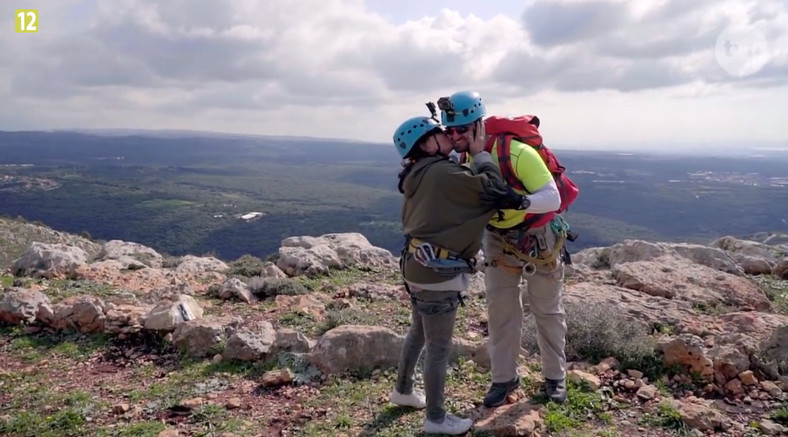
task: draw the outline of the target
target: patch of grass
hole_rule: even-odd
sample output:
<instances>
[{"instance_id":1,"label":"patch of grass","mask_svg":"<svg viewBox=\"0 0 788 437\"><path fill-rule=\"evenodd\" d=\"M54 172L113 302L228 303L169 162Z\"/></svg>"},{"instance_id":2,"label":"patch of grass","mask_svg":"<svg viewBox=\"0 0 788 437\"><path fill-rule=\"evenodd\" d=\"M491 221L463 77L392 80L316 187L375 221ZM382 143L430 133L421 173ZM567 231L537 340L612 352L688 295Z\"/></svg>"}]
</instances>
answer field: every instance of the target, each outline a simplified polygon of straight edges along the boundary
<instances>
[{"instance_id":1,"label":"patch of grass","mask_svg":"<svg viewBox=\"0 0 788 437\"><path fill-rule=\"evenodd\" d=\"M330 330L338 326L345 325L365 325L374 326L378 325L380 321L374 313L366 311L362 309L354 308L344 308L342 309L329 309L324 320L316 329L316 334L321 335Z\"/></svg>"},{"instance_id":2,"label":"patch of grass","mask_svg":"<svg viewBox=\"0 0 788 437\"><path fill-rule=\"evenodd\" d=\"M268 360L266 361L247 362L235 361L224 361L217 363L207 363L203 362L199 364L202 368L199 374L206 376L225 373L233 375L240 375L254 380L269 371L277 368L277 362L274 360Z\"/></svg>"},{"instance_id":3,"label":"patch of grass","mask_svg":"<svg viewBox=\"0 0 788 437\"><path fill-rule=\"evenodd\" d=\"M688 428L681 418L679 411L669 402L666 401L659 404L656 411L652 413L644 413L639 420L640 425L655 426L669 429L679 433L685 433L689 431Z\"/></svg>"},{"instance_id":4,"label":"patch of grass","mask_svg":"<svg viewBox=\"0 0 788 437\"><path fill-rule=\"evenodd\" d=\"M611 423L612 415L608 412L619 407L607 391L600 390L595 392L591 390L586 382L575 383L567 380L567 400L563 405L551 401L547 403L547 397L540 393L534 397L535 403L546 403L545 420L545 426L549 432L556 433L579 427L591 419L595 419L605 424Z\"/></svg>"},{"instance_id":5,"label":"patch of grass","mask_svg":"<svg viewBox=\"0 0 788 437\"><path fill-rule=\"evenodd\" d=\"M653 326L653 332L666 335L673 335L678 332L678 328L676 324L672 323L667 323L655 322Z\"/></svg>"},{"instance_id":6,"label":"patch of grass","mask_svg":"<svg viewBox=\"0 0 788 437\"><path fill-rule=\"evenodd\" d=\"M130 402L146 401L147 407L153 410L171 407L186 398L217 390L227 384L219 373L214 371L214 365L208 361L200 361L193 359L184 359L166 378L153 380L142 378L140 383L144 387L129 391L126 395ZM137 376L146 374L151 371L147 369L138 373Z\"/></svg>"},{"instance_id":7,"label":"patch of grass","mask_svg":"<svg viewBox=\"0 0 788 437\"><path fill-rule=\"evenodd\" d=\"M145 421L135 423L120 425L122 426L111 429L104 428L97 433L101 437L105 436L110 437L157 437L159 433L166 429L166 427L162 422L156 421Z\"/></svg>"},{"instance_id":8,"label":"patch of grass","mask_svg":"<svg viewBox=\"0 0 788 437\"><path fill-rule=\"evenodd\" d=\"M336 424L340 422L353 428L355 423L348 424L344 417L351 417L363 421L364 417L378 414L378 418L372 418L369 423L356 425L362 427L366 433L360 435L388 435L381 432L394 428L402 417L387 408L381 408L376 400L390 391L393 380L388 378L388 372L384 377L376 380L369 379L366 375L349 376L345 375L331 375L318 395L304 402L303 407L313 410L329 403L332 407L323 420L310 421L302 427L293 430L295 436L319 436L336 434ZM400 435L409 435L407 431L414 428L404 428ZM402 410L397 407L391 410ZM349 435L357 435L352 431Z\"/></svg>"},{"instance_id":9,"label":"patch of grass","mask_svg":"<svg viewBox=\"0 0 788 437\"><path fill-rule=\"evenodd\" d=\"M7 331L9 340L8 351L27 362L35 362L47 357L58 358L65 358L80 361L86 360L95 353L108 347L111 337L104 335L86 335L77 333L63 332L52 334L25 334L17 326Z\"/></svg>"},{"instance_id":10,"label":"patch of grass","mask_svg":"<svg viewBox=\"0 0 788 437\"><path fill-rule=\"evenodd\" d=\"M772 412L770 416L771 420L772 420L785 426L788 426L788 406L782 407Z\"/></svg>"},{"instance_id":11,"label":"patch of grass","mask_svg":"<svg viewBox=\"0 0 788 437\"><path fill-rule=\"evenodd\" d=\"M781 280L769 275L759 275L750 277L756 282L766 295L768 299L772 302L775 312L788 315L788 280Z\"/></svg>"},{"instance_id":12,"label":"patch of grass","mask_svg":"<svg viewBox=\"0 0 788 437\"><path fill-rule=\"evenodd\" d=\"M281 326L291 328L299 331L308 336L313 335L316 329L317 320L310 314L299 311L290 311L280 315L279 322Z\"/></svg>"},{"instance_id":13,"label":"patch of grass","mask_svg":"<svg viewBox=\"0 0 788 437\"><path fill-rule=\"evenodd\" d=\"M96 417L103 405L95 400L90 393L79 391L64 393L53 392L42 388L14 397L10 405L0 410L0 414L5 413L11 413L8 420L0 423L0 435L49 437L62 436L79 436L86 435L87 429L86 425Z\"/></svg>"},{"instance_id":14,"label":"patch of grass","mask_svg":"<svg viewBox=\"0 0 788 437\"><path fill-rule=\"evenodd\" d=\"M225 420L227 413L226 409L220 405L211 403L200 406L193 411L191 415L191 419L193 423L210 427L221 423Z\"/></svg>"},{"instance_id":15,"label":"patch of grass","mask_svg":"<svg viewBox=\"0 0 788 437\"><path fill-rule=\"evenodd\" d=\"M72 296L81 295L86 295L100 297L102 298L117 295L121 291L111 285L85 280L61 279L55 279L50 282L50 287L44 292L50 299L53 304Z\"/></svg>"},{"instance_id":16,"label":"patch of grass","mask_svg":"<svg viewBox=\"0 0 788 437\"><path fill-rule=\"evenodd\" d=\"M733 312L739 311L739 308L720 302L697 302L692 305L692 309L698 313L717 316L727 314Z\"/></svg>"},{"instance_id":17,"label":"patch of grass","mask_svg":"<svg viewBox=\"0 0 788 437\"><path fill-rule=\"evenodd\" d=\"M81 436L85 431L86 420L78 411L73 408L66 408L49 415L45 415L37 412L29 411L24 411L12 417L7 422L0 424L0 431L3 435L16 436L54 437L65 436Z\"/></svg>"},{"instance_id":18,"label":"patch of grass","mask_svg":"<svg viewBox=\"0 0 788 437\"><path fill-rule=\"evenodd\" d=\"M0 288L8 287L12 286L14 281L14 277L9 275L4 275L0 276Z\"/></svg>"},{"instance_id":19,"label":"patch of grass","mask_svg":"<svg viewBox=\"0 0 788 437\"><path fill-rule=\"evenodd\" d=\"M132 390L127 394L127 398L132 402L138 402L144 400L148 401L169 399L171 401L164 404L171 404L176 401L180 395L180 391L175 387L167 383L155 382L144 388ZM177 391L177 393L173 393L171 392Z\"/></svg>"},{"instance_id":20,"label":"patch of grass","mask_svg":"<svg viewBox=\"0 0 788 437\"><path fill-rule=\"evenodd\" d=\"M337 429L350 429L354 422L352 417L346 414L341 414L335 418L335 422L334 427Z\"/></svg>"},{"instance_id":21,"label":"patch of grass","mask_svg":"<svg viewBox=\"0 0 788 437\"><path fill-rule=\"evenodd\" d=\"M332 270L326 275L320 275L311 277L307 276L300 276L294 279L299 280L302 284L310 290L317 291L332 287L346 287L361 282L369 282L393 284L401 283L401 278L396 270L379 271L367 266L357 266L351 268Z\"/></svg>"}]
</instances>

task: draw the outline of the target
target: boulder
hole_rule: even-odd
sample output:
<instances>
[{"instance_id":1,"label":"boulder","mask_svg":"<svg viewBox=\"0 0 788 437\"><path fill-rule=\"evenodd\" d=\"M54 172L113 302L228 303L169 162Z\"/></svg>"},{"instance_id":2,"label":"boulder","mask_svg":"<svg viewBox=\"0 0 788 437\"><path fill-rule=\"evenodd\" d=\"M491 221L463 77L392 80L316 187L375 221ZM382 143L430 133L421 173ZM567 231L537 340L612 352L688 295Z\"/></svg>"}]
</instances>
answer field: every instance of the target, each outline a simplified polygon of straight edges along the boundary
<instances>
[{"instance_id":1,"label":"boulder","mask_svg":"<svg viewBox=\"0 0 788 437\"><path fill-rule=\"evenodd\" d=\"M703 307L710 307L718 305L759 310L768 310L771 304L768 298L756 283L744 277L722 272L717 269L693 263L684 258L669 256L662 256L650 261L640 261L621 263L612 268L612 273L620 286L644 292L653 296L684 300Z\"/></svg>"},{"instance_id":2,"label":"boulder","mask_svg":"<svg viewBox=\"0 0 788 437\"><path fill-rule=\"evenodd\" d=\"M189 321L197 319L202 317L204 312L196 300L192 297L188 295L180 295L173 301L164 301L152 309L145 319L144 328L148 330L169 332L173 330L180 324Z\"/></svg>"},{"instance_id":3,"label":"boulder","mask_svg":"<svg viewBox=\"0 0 788 437\"><path fill-rule=\"evenodd\" d=\"M174 346L191 357L202 358L214 355L223 351L223 346L226 340L225 322L221 320L217 320L208 318L201 318L186 321L177 325L172 336Z\"/></svg>"},{"instance_id":4,"label":"boulder","mask_svg":"<svg viewBox=\"0 0 788 437\"><path fill-rule=\"evenodd\" d=\"M245 328L240 329L234 332L228 339L223 354L223 358L227 360L246 361L252 361L265 360L273 350L273 346L277 337L273 327L269 322L262 322L258 329L252 330Z\"/></svg>"},{"instance_id":5,"label":"boulder","mask_svg":"<svg viewBox=\"0 0 788 437\"><path fill-rule=\"evenodd\" d=\"M253 299L251 291L248 285L244 282L237 278L231 278L223 283L220 293L220 298L225 300L235 298L246 303L251 303Z\"/></svg>"},{"instance_id":6,"label":"boulder","mask_svg":"<svg viewBox=\"0 0 788 437\"><path fill-rule=\"evenodd\" d=\"M163 264L163 257L158 252L151 248L134 242L127 242L120 240L111 240L104 244L102 250L98 256L102 260L117 260L122 262L127 266L123 268L134 267L140 265L155 268L161 268Z\"/></svg>"},{"instance_id":7,"label":"boulder","mask_svg":"<svg viewBox=\"0 0 788 437\"><path fill-rule=\"evenodd\" d=\"M210 272L214 272L223 273L229 270L229 266L222 261L214 257L199 257L191 255L187 255L182 257L180 262L176 268L176 272L180 274L198 274Z\"/></svg>"},{"instance_id":8,"label":"boulder","mask_svg":"<svg viewBox=\"0 0 788 437\"><path fill-rule=\"evenodd\" d=\"M310 353L309 358L310 363L323 373L332 374L361 369L385 368L396 367L404 338L388 328L376 326L348 325L343 325L325 332Z\"/></svg>"},{"instance_id":9,"label":"boulder","mask_svg":"<svg viewBox=\"0 0 788 437\"><path fill-rule=\"evenodd\" d=\"M23 276L53 278L65 277L74 275L78 267L82 266L86 264L88 255L84 250L78 247L61 244L51 244L34 242L22 255L19 259L15 260L12 266L12 272L19 276Z\"/></svg>"},{"instance_id":10,"label":"boulder","mask_svg":"<svg viewBox=\"0 0 788 437\"><path fill-rule=\"evenodd\" d=\"M282 240L276 265L289 276L326 274L332 269L341 269L361 265L372 268L383 267L393 268L398 264L396 258L387 250L374 246L360 233L334 233L323 235L319 237L305 236L290 237Z\"/></svg>"},{"instance_id":11,"label":"boulder","mask_svg":"<svg viewBox=\"0 0 788 437\"><path fill-rule=\"evenodd\" d=\"M29 324L41 319L52 312L50 301L46 295L38 291L23 289L12 289L5 293L2 300L0 300L0 322L11 324Z\"/></svg>"}]
</instances>

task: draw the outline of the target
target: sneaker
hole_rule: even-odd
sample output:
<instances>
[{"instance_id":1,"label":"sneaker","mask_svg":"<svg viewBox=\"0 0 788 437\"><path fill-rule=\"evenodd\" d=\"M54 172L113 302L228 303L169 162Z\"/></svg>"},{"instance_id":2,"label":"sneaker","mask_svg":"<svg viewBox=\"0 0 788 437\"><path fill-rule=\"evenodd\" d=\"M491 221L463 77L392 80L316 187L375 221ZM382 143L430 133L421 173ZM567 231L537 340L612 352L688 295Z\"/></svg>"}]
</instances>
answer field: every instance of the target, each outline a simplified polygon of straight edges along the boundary
<instances>
[{"instance_id":1,"label":"sneaker","mask_svg":"<svg viewBox=\"0 0 788 437\"><path fill-rule=\"evenodd\" d=\"M551 400L561 404L565 402L567 395L565 379L557 380L545 379L545 390L547 397Z\"/></svg>"},{"instance_id":2,"label":"sneaker","mask_svg":"<svg viewBox=\"0 0 788 437\"><path fill-rule=\"evenodd\" d=\"M461 435L468 432L473 423L472 419L464 419L447 413L442 422L434 422L425 418L423 425L425 433L432 434Z\"/></svg>"},{"instance_id":3,"label":"sneaker","mask_svg":"<svg viewBox=\"0 0 788 437\"><path fill-rule=\"evenodd\" d=\"M422 409L426 407L426 398L423 392L414 388L411 394L401 394L395 388L390 395L390 401L396 405L412 407L418 409Z\"/></svg>"},{"instance_id":4,"label":"sneaker","mask_svg":"<svg viewBox=\"0 0 788 437\"><path fill-rule=\"evenodd\" d=\"M486 407L496 407L504 404L508 395L520 386L519 375L513 381L501 383L492 383L483 400L483 405Z\"/></svg>"}]
</instances>

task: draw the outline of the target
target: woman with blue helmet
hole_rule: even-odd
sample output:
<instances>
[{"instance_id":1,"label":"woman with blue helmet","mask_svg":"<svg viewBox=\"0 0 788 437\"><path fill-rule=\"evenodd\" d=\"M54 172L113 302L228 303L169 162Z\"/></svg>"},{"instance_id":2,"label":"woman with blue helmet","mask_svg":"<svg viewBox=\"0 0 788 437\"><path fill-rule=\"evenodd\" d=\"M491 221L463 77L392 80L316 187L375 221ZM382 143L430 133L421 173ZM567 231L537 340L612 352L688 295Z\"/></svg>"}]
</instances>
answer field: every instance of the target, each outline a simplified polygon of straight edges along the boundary
<instances>
[{"instance_id":1,"label":"woman with blue helmet","mask_svg":"<svg viewBox=\"0 0 788 437\"><path fill-rule=\"evenodd\" d=\"M461 292L468 288L471 273L475 270L475 258L482 245L481 237L484 227L499 206L500 199L488 193L501 193L500 187L505 185L501 174L489 153L483 150L485 140L483 126L479 125L476 134L466 132L474 162L470 169L449 158L453 146L439 124L429 117L413 117L404 121L394 132L393 141L405 167L399 175L399 190L403 195L402 222L406 239L400 259L401 272L411 299L412 324L405 338L400 358L397 382L390 399L394 404L426 409L424 431L428 433L465 434L472 425L472 420L460 418L444 410L445 380L457 308L461 301ZM413 377L417 361L426 344L424 379L425 393L414 388Z\"/></svg>"}]
</instances>

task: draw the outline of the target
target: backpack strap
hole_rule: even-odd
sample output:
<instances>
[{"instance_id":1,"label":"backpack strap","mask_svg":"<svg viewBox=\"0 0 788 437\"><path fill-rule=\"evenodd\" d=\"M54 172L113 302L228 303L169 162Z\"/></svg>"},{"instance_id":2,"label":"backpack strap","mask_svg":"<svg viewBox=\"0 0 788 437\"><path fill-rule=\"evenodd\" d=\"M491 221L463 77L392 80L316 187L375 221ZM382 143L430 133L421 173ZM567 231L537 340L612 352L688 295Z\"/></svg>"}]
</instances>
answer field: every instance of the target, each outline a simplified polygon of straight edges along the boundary
<instances>
[{"instance_id":1,"label":"backpack strap","mask_svg":"<svg viewBox=\"0 0 788 437\"><path fill-rule=\"evenodd\" d=\"M504 178L510 186L525 192L528 194L532 194L516 176L511 160L510 146L511 140L515 137L511 135L501 134L498 138L498 147L497 152L500 169ZM525 220L517 226L527 229L544 218L547 214L528 214ZM525 139L517 138L518 140L530 145Z\"/></svg>"},{"instance_id":2,"label":"backpack strap","mask_svg":"<svg viewBox=\"0 0 788 437\"><path fill-rule=\"evenodd\" d=\"M497 152L499 167L504 178L508 184L514 188L531 194L517 177L511 161L510 146L511 139L513 138L511 135L501 134L498 137Z\"/></svg>"}]
</instances>

